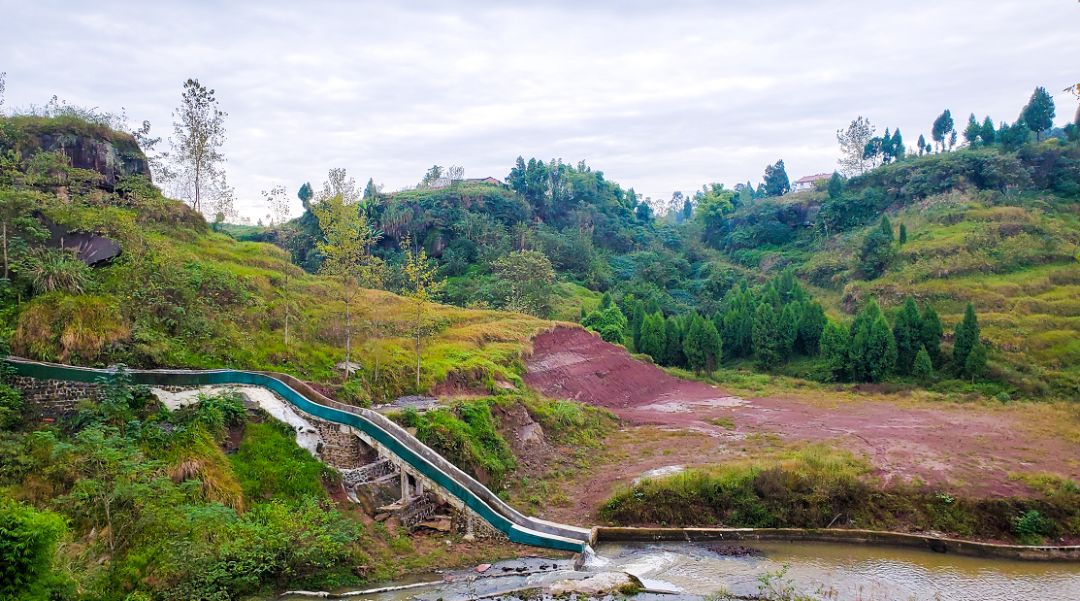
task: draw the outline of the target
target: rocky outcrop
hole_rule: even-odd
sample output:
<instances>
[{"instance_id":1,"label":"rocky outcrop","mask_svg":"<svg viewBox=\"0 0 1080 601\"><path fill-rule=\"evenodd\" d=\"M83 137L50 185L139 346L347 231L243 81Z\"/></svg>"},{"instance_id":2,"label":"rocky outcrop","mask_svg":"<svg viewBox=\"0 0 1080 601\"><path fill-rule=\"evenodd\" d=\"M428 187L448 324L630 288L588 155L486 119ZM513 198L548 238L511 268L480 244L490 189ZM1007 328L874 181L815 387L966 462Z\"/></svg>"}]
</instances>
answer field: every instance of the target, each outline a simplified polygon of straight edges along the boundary
<instances>
[{"instance_id":1,"label":"rocky outcrop","mask_svg":"<svg viewBox=\"0 0 1080 601\"><path fill-rule=\"evenodd\" d=\"M60 152L67 156L73 167L97 172L102 175L102 188L112 191L121 177L135 175L151 177L147 158L131 135L88 123L71 121L67 119L23 118L9 118L0 135L0 153L16 149L25 159L41 152Z\"/></svg>"}]
</instances>

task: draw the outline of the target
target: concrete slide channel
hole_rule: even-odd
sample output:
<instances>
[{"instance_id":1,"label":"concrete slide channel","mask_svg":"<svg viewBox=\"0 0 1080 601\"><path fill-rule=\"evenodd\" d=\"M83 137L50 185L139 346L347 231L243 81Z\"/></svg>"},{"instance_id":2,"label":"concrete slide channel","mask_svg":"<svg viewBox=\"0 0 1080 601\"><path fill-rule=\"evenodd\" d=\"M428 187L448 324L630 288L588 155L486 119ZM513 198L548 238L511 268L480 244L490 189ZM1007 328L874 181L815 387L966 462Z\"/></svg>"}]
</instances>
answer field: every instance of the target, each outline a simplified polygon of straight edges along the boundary
<instances>
[{"instance_id":1,"label":"concrete slide channel","mask_svg":"<svg viewBox=\"0 0 1080 601\"><path fill-rule=\"evenodd\" d=\"M580 553L584 551L590 537L590 530L525 516L497 497L494 493L383 415L367 409L347 405L331 400L298 379L284 374L223 369L215 370L145 370L129 369L128 373L134 383L153 386L255 385L271 390L301 411L328 421L352 427L368 435L413 469L436 483L496 529L504 533L512 542L539 547ZM8 356L5 361L14 369L15 375L37 379L94 383L116 372L110 369L97 369L34 361Z\"/></svg>"}]
</instances>

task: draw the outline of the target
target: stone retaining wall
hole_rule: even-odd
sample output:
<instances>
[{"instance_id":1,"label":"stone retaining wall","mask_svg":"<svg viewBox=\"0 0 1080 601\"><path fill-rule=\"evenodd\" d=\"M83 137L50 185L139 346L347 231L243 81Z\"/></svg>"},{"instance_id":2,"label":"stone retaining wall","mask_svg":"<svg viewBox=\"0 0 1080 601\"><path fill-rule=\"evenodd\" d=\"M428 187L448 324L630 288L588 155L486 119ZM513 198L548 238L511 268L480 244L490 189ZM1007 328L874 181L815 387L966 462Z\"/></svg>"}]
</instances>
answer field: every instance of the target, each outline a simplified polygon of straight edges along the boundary
<instances>
[{"instance_id":1,"label":"stone retaining wall","mask_svg":"<svg viewBox=\"0 0 1080 601\"><path fill-rule=\"evenodd\" d=\"M56 419L74 412L79 402L86 400L96 400L99 384L94 383L88 383L60 380L42 380L21 376L15 376L11 384L21 391L24 403L28 406L30 414L36 418L51 418Z\"/></svg>"}]
</instances>

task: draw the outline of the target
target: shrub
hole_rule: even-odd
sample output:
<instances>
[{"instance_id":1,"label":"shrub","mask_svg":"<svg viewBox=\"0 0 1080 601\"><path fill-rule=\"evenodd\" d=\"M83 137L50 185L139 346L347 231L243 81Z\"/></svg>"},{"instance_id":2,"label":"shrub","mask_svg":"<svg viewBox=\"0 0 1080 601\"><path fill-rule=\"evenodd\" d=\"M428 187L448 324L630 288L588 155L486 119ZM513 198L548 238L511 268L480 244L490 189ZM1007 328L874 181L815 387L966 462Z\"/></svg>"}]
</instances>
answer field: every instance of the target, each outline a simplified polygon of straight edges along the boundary
<instances>
[{"instance_id":1,"label":"shrub","mask_svg":"<svg viewBox=\"0 0 1080 601\"><path fill-rule=\"evenodd\" d=\"M67 530L63 518L55 513L39 511L6 497L0 497L0 599L43 599L49 597L47 590L57 585L60 579L52 567L56 545Z\"/></svg>"}]
</instances>

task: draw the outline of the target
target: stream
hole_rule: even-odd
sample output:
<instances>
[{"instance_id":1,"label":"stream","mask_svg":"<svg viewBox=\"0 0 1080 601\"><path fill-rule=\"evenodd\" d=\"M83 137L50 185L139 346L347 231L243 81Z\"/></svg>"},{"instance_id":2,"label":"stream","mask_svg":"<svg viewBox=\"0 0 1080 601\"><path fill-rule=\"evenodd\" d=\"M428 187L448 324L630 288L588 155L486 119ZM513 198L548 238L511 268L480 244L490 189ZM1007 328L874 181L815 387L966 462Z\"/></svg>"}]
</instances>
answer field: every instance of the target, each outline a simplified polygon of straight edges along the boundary
<instances>
[{"instance_id":1,"label":"stream","mask_svg":"<svg viewBox=\"0 0 1080 601\"><path fill-rule=\"evenodd\" d=\"M764 574L774 592L789 588L812 599L874 601L1075 601L1080 599L1080 564L970 558L902 548L821 543L798 543L755 542L742 548L728 544L667 543L602 543L581 570L575 570L571 561L530 558L498 562L482 574L466 570L420 576L388 586L413 584L412 588L343 596L348 599L379 601L464 601L480 597L507 600L550 598L551 594L523 595L525 589L544 590L562 580L583 580L607 572L624 572L635 576L647 589L636 596L640 601L697 599L725 592L735 598L753 598L762 592ZM313 597L290 595L278 598L296 601ZM605 597L579 594L578 599ZM744 554L749 546L753 554Z\"/></svg>"}]
</instances>

